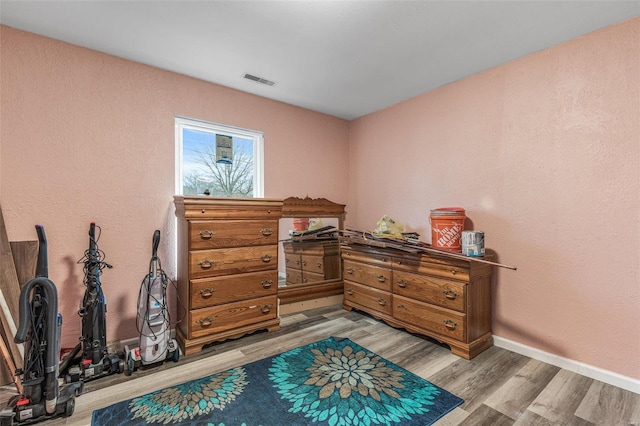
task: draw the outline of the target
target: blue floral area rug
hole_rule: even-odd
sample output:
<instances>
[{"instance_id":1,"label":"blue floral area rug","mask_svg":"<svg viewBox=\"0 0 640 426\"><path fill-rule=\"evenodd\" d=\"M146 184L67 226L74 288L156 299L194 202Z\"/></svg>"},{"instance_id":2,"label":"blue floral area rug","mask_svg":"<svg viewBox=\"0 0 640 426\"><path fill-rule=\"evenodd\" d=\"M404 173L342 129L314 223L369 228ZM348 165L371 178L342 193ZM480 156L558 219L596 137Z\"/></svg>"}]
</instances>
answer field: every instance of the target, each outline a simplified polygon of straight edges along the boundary
<instances>
[{"instance_id":1,"label":"blue floral area rug","mask_svg":"<svg viewBox=\"0 0 640 426\"><path fill-rule=\"evenodd\" d=\"M233 369L118 403L92 413L92 426L133 425L268 426L304 425L429 425L462 403L462 399L440 388L345 338L330 338Z\"/></svg>"}]
</instances>

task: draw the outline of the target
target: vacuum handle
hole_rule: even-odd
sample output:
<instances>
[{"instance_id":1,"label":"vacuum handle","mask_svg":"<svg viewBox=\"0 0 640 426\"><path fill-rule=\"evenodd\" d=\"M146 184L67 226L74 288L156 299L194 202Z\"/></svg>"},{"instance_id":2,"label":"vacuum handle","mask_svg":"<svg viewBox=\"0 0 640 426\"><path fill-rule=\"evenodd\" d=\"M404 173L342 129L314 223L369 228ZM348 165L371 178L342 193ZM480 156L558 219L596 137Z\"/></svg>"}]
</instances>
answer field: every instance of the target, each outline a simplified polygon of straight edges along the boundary
<instances>
[{"instance_id":1,"label":"vacuum handle","mask_svg":"<svg viewBox=\"0 0 640 426\"><path fill-rule=\"evenodd\" d=\"M155 230L153 237L152 248L152 256L153 258L157 258L157 250L159 246L160 240L160 230Z\"/></svg>"},{"instance_id":2,"label":"vacuum handle","mask_svg":"<svg viewBox=\"0 0 640 426\"><path fill-rule=\"evenodd\" d=\"M46 234L42 225L35 225L36 230L38 238L39 246L39 250L37 260L36 273L36 277L48 277L48 268L47 245Z\"/></svg>"},{"instance_id":3,"label":"vacuum handle","mask_svg":"<svg viewBox=\"0 0 640 426\"><path fill-rule=\"evenodd\" d=\"M95 231L96 227L95 221L90 223L89 236L89 244L90 256L92 256L92 260L94 259L96 248L96 241L95 237L96 233Z\"/></svg>"}]
</instances>

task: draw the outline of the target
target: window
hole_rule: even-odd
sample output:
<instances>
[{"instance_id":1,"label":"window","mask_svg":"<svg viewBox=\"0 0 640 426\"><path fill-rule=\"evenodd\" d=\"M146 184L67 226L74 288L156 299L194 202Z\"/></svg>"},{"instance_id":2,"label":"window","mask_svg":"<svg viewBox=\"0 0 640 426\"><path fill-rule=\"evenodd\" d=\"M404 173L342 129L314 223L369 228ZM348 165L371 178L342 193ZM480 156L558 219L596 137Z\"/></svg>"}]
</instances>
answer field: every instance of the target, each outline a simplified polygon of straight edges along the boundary
<instances>
[{"instance_id":1,"label":"window","mask_svg":"<svg viewBox=\"0 0 640 426\"><path fill-rule=\"evenodd\" d=\"M264 192L263 175L263 134L259 132L182 117L175 117L176 139L176 193L180 195L208 195L218 197L263 197Z\"/></svg>"}]
</instances>

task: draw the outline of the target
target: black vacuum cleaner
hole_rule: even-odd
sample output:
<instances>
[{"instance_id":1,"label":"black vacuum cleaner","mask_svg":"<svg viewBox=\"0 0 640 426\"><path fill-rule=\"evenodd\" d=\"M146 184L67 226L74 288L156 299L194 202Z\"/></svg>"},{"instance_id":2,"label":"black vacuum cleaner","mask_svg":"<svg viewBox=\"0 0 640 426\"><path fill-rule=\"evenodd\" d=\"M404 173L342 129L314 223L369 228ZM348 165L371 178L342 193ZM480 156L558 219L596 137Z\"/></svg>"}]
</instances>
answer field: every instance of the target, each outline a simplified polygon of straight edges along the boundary
<instances>
[{"instance_id":1,"label":"black vacuum cleaner","mask_svg":"<svg viewBox=\"0 0 640 426\"><path fill-rule=\"evenodd\" d=\"M104 268L111 268L112 266L104 261L104 254L98 247L99 234L96 238L96 224L91 222L89 232L89 248L78 262L84 264L84 284L86 288L81 306L78 313L82 320L82 335L78 344L66 357L60 370L65 373L65 382L88 381L105 376L124 372L123 354L109 354L106 339L106 299L102 290L100 276ZM77 357L81 350L81 356Z\"/></svg>"},{"instance_id":2,"label":"black vacuum cleaner","mask_svg":"<svg viewBox=\"0 0 640 426\"><path fill-rule=\"evenodd\" d=\"M23 394L17 395L10 399L6 408L0 412L0 425L9 426L15 424L30 424L46 420L60 415L70 416L74 413L75 397L81 393L83 388L83 382L60 386L58 381L60 341L60 331L62 324L62 317L58 310L57 288L48 277L47 243L44 228L40 225L36 225L39 244L39 250L36 271L36 277L25 284L21 291L19 299L19 325L14 339L16 343L24 343L24 368L15 372L17 376L22 376Z\"/></svg>"}]
</instances>

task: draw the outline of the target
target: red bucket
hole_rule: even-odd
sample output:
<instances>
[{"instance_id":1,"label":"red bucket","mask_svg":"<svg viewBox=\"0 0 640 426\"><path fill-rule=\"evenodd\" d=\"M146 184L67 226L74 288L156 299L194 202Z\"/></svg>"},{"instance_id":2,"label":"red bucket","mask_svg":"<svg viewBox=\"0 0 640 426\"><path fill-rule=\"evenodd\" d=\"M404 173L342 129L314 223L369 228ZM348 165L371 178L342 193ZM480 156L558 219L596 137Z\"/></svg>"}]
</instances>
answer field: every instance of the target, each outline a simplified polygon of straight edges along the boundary
<instances>
[{"instance_id":1,"label":"red bucket","mask_svg":"<svg viewBox=\"0 0 640 426\"><path fill-rule=\"evenodd\" d=\"M293 226L295 231L302 232L308 230L309 224L309 218L294 218L293 221Z\"/></svg>"},{"instance_id":2,"label":"red bucket","mask_svg":"<svg viewBox=\"0 0 640 426\"><path fill-rule=\"evenodd\" d=\"M432 234L432 247L438 249L453 252L462 252L461 241L461 234L464 229L465 211L462 207L445 207L431 210L430 218Z\"/></svg>"}]
</instances>

